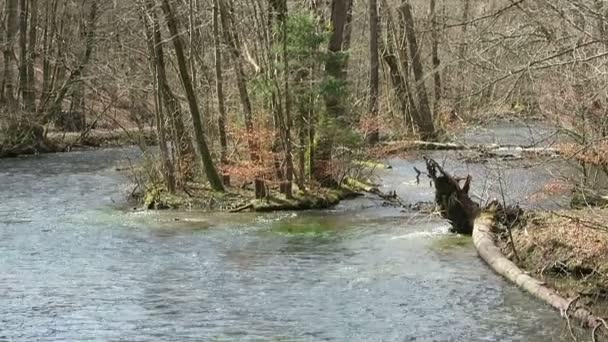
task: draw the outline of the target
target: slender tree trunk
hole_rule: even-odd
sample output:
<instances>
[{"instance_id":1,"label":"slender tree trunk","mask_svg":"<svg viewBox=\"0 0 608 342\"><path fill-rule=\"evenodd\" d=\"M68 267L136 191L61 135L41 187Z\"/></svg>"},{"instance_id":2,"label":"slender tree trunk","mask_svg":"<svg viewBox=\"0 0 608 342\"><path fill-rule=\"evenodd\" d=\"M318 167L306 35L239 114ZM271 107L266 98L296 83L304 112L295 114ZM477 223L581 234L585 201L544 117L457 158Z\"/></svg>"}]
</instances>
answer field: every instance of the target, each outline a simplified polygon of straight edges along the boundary
<instances>
[{"instance_id":1,"label":"slender tree trunk","mask_svg":"<svg viewBox=\"0 0 608 342\"><path fill-rule=\"evenodd\" d=\"M470 0L463 0L462 25L462 33L460 45L458 55L459 55L458 72L464 75L465 71L465 65L467 50L467 34L470 8ZM460 116L465 101L465 97L467 90L466 86L466 82L460 82L460 88L458 93L458 97L456 105L456 111Z\"/></svg>"},{"instance_id":2,"label":"slender tree trunk","mask_svg":"<svg viewBox=\"0 0 608 342\"><path fill-rule=\"evenodd\" d=\"M18 21L19 15L18 0L6 0L6 16L4 53L4 71L3 80L2 99L5 100L9 107L13 109L16 108L15 91L15 83L14 68L15 62L14 57L14 51L15 39L18 28Z\"/></svg>"},{"instance_id":3,"label":"slender tree trunk","mask_svg":"<svg viewBox=\"0 0 608 342\"><path fill-rule=\"evenodd\" d=\"M44 116L43 123L47 123L49 119L54 117L57 113L61 111L62 103L69 91L75 83L80 82L82 75L92 56L95 45L96 23L97 18L98 4L96 1L91 1L89 13L87 18L85 40L85 51L83 56L77 67L72 71L57 92L50 106L48 113ZM65 68L58 67L58 73L62 73ZM61 49L58 47L58 55L61 55Z\"/></svg>"},{"instance_id":4,"label":"slender tree trunk","mask_svg":"<svg viewBox=\"0 0 608 342\"><path fill-rule=\"evenodd\" d=\"M440 62L438 49L439 43L439 32L437 20L436 0L430 0L430 14L432 26L432 49L431 53L432 55L432 59L434 82L434 92L435 96L434 107L434 111L436 114L441 100L442 94L441 85L441 81Z\"/></svg>"},{"instance_id":5,"label":"slender tree trunk","mask_svg":"<svg viewBox=\"0 0 608 342\"><path fill-rule=\"evenodd\" d=\"M395 23L386 0L383 0L382 5L387 25L387 37L384 45L382 56L383 60L387 65L389 69L389 75L394 89L394 93L400 104L404 124L406 128L414 126L411 121L418 116L417 107L410 89L409 78L409 66L407 48L405 41L405 34L399 35L395 27ZM398 41L403 42L403 46L399 47Z\"/></svg>"},{"instance_id":6,"label":"slender tree trunk","mask_svg":"<svg viewBox=\"0 0 608 342\"><path fill-rule=\"evenodd\" d=\"M280 15L282 29L284 73L285 115L285 121L284 125L286 169L286 182L283 191L287 198L292 198L292 186L294 170L292 151L292 142L291 138L292 120L291 116L292 106L291 96L289 84L289 78L290 72L289 68L288 47L288 24L287 20L288 16L287 0L284 0L283 5L283 11L281 17Z\"/></svg>"},{"instance_id":7,"label":"slender tree trunk","mask_svg":"<svg viewBox=\"0 0 608 342\"><path fill-rule=\"evenodd\" d=\"M149 54L150 67L154 77L154 92L156 119L156 125L158 141L163 168L162 173L165 184L169 193L175 193L176 189L176 182L174 166L169 157L169 150L167 142L167 130L165 126L166 121L163 112L163 84L165 81L161 76L160 70L165 68L159 64L164 62L159 57L156 44L160 44L156 36L157 32L160 32L158 21L156 16L153 2L147 0L144 15L142 19L146 31L146 35Z\"/></svg>"},{"instance_id":8,"label":"slender tree trunk","mask_svg":"<svg viewBox=\"0 0 608 342\"><path fill-rule=\"evenodd\" d=\"M404 21L409 52L411 59L414 76L416 84L416 92L417 94L419 115L416 123L419 129L422 139L434 139L436 134L433 121L433 115L430 107L426 89L424 72L422 63L420 59L419 50L415 30L411 6L407 0L406 0L399 9Z\"/></svg>"},{"instance_id":9,"label":"slender tree trunk","mask_svg":"<svg viewBox=\"0 0 608 342\"><path fill-rule=\"evenodd\" d=\"M194 159L194 150L190 136L187 132L183 120L181 106L178 100L172 90L167 78L166 66L164 48L158 19L153 0L147 0L147 11L150 13L154 28L153 35L153 41L154 45L159 84L162 90L162 102L170 120L173 139L176 149L179 183L182 184L193 178L192 163Z\"/></svg>"},{"instance_id":10,"label":"slender tree trunk","mask_svg":"<svg viewBox=\"0 0 608 342\"><path fill-rule=\"evenodd\" d=\"M37 36L38 16L38 0L29 0L30 7L28 44L26 62L26 80L23 89L23 98L26 111L31 112L36 112L36 102L34 66L36 55Z\"/></svg>"},{"instance_id":11,"label":"slender tree trunk","mask_svg":"<svg viewBox=\"0 0 608 342\"><path fill-rule=\"evenodd\" d=\"M245 74L242 63L242 58L238 36L234 29L234 23L228 7L225 0L219 0L220 17L224 38L230 49L232 56L232 60L235 71L237 84L238 89L244 116L246 129L248 137L247 136L251 159L254 162L259 162L258 145L256 141L253 123L253 117L251 103L248 92Z\"/></svg>"},{"instance_id":12,"label":"slender tree trunk","mask_svg":"<svg viewBox=\"0 0 608 342\"><path fill-rule=\"evenodd\" d=\"M316 159L313 171L313 177L324 186L332 186L336 185L332 175L331 164L331 159L335 133L341 130L347 129L347 123L346 112L343 101L343 94L346 87L345 71L346 65L346 57L344 51L344 46L346 27L348 20L348 16L350 5L350 0L332 0L331 27L331 32L328 47L328 55L325 66L326 82L334 84L333 91L325 94L324 97L327 115L327 120L320 129L318 142L316 150Z\"/></svg>"},{"instance_id":13,"label":"slender tree trunk","mask_svg":"<svg viewBox=\"0 0 608 342\"><path fill-rule=\"evenodd\" d=\"M221 152L221 159L222 167L225 168L228 162L227 157L227 141L225 124L226 120L225 97L223 87L223 74L222 70L223 66L222 59L221 46L219 16L219 0L214 0L213 9L213 24L214 46L215 65L216 87L216 94L219 114L218 119L218 126L220 138ZM230 183L230 175L224 170L222 170L224 184L229 185Z\"/></svg>"},{"instance_id":14,"label":"slender tree trunk","mask_svg":"<svg viewBox=\"0 0 608 342\"><path fill-rule=\"evenodd\" d=\"M39 112L42 108L42 102L48 97L51 74L50 59L52 40L53 25L51 23L55 16L57 0L46 2L46 6L44 22L44 27L42 37L42 87L40 95L40 103L38 109Z\"/></svg>"},{"instance_id":15,"label":"slender tree trunk","mask_svg":"<svg viewBox=\"0 0 608 342\"><path fill-rule=\"evenodd\" d=\"M162 7L170 34L171 34L175 52L177 59L179 72L191 112L198 152L200 156L206 176L213 190L223 192L224 187L214 165L208 146L206 142L202 125L201 115L188 70L187 62L184 54L184 50L176 19L173 13L169 0L162 0Z\"/></svg>"},{"instance_id":16,"label":"slender tree trunk","mask_svg":"<svg viewBox=\"0 0 608 342\"><path fill-rule=\"evenodd\" d=\"M379 26L378 13L378 5L377 0L369 0L369 9L370 29L369 33L370 59L369 98L368 108L372 121L373 128L367 138L369 144L375 144L379 141L378 116L379 109L378 107L379 85L379 63L378 30Z\"/></svg>"},{"instance_id":17,"label":"slender tree trunk","mask_svg":"<svg viewBox=\"0 0 608 342\"><path fill-rule=\"evenodd\" d=\"M344 39L342 45L342 50L347 52L351 49L353 24L352 26L353 18L353 6L354 0L347 0L348 6L346 17L346 22L344 28ZM346 79L348 75L348 68L350 56L349 52L344 57L344 65L342 69L342 78Z\"/></svg>"},{"instance_id":18,"label":"slender tree trunk","mask_svg":"<svg viewBox=\"0 0 608 342\"><path fill-rule=\"evenodd\" d=\"M19 81L20 87L20 91L24 106L23 109L31 113L31 108L27 101L28 97L27 92L28 82L28 78L27 74L28 70L28 52L27 43L28 37L27 33L29 9L27 0L20 0L19 40L20 52Z\"/></svg>"}]
</instances>

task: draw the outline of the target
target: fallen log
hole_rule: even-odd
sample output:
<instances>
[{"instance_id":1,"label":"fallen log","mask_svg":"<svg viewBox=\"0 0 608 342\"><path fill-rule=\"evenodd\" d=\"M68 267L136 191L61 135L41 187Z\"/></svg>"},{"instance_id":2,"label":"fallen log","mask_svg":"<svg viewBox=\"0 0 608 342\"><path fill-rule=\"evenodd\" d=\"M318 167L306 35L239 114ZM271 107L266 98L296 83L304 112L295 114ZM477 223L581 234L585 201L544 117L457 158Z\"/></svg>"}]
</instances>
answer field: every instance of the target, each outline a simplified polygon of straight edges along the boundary
<instances>
[{"instance_id":1,"label":"fallen log","mask_svg":"<svg viewBox=\"0 0 608 342\"><path fill-rule=\"evenodd\" d=\"M541 300L547 303L560 312L561 316L567 319L573 317L584 325L583 326L592 329L592 340L595 341L599 334L598 329L603 328L602 340L606 340L608 328L604 320L592 314L589 310L582 306L572 305L576 303L577 297L569 300L562 297L554 290L546 286L545 283L534 278L527 274L505 256L496 245L494 236L492 232L495 222L495 215L491 210L481 214L474 222L473 236L473 241L478 254L495 272L501 275Z\"/></svg>"},{"instance_id":2,"label":"fallen log","mask_svg":"<svg viewBox=\"0 0 608 342\"><path fill-rule=\"evenodd\" d=\"M551 147L543 147L493 144L468 144L447 142L447 143L414 140L412 141L395 141L384 143L385 148L389 154L403 152L419 150L424 151L478 151L488 155L488 157L497 156L501 156L505 153L514 153L519 155L534 156L553 156L561 154L559 150Z\"/></svg>"}]
</instances>

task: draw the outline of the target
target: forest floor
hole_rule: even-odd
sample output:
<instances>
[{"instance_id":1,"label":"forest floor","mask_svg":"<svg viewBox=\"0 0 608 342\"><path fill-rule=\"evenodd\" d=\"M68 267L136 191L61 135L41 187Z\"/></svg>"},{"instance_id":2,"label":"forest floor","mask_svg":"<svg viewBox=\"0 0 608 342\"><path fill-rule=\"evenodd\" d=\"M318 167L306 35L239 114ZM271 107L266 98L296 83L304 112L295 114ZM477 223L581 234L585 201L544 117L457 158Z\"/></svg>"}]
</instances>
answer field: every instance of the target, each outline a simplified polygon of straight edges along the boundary
<instances>
[{"instance_id":1,"label":"forest floor","mask_svg":"<svg viewBox=\"0 0 608 342\"><path fill-rule=\"evenodd\" d=\"M512 230L515 252L506 238L501 239L499 244L504 254L524 270L556 290L564 297L586 306L597 316L604 317L608 316L608 208L587 208L578 210L564 210L552 212L538 212L528 213L524 227Z\"/></svg>"}]
</instances>

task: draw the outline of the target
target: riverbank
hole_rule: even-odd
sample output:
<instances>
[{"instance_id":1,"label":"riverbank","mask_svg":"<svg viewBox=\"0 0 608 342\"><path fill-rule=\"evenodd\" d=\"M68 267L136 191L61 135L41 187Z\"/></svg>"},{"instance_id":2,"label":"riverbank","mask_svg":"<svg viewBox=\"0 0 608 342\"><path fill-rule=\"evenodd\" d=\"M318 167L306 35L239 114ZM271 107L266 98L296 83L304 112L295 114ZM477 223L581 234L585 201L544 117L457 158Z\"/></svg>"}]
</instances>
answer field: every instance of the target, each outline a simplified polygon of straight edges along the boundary
<instances>
[{"instance_id":1,"label":"riverbank","mask_svg":"<svg viewBox=\"0 0 608 342\"><path fill-rule=\"evenodd\" d=\"M574 299L579 303L590 308L595 315L603 317L608 315L608 209L587 208L579 210L565 210L554 212L536 212L528 214L524 227L512 230L515 252L506 237L498 241L501 251L521 268L557 291L562 297Z\"/></svg>"},{"instance_id":2,"label":"riverbank","mask_svg":"<svg viewBox=\"0 0 608 342\"><path fill-rule=\"evenodd\" d=\"M38 146L34 146L27 144L22 144L15 146L0 146L0 158L6 158L17 157L23 155L32 155L46 153L59 153L103 148L137 146L150 146L156 143L156 131L150 127L140 129L136 128L116 129L94 129L83 132L48 132L43 143Z\"/></svg>"},{"instance_id":3,"label":"riverbank","mask_svg":"<svg viewBox=\"0 0 608 342\"><path fill-rule=\"evenodd\" d=\"M166 209L181 210L195 210L227 212L237 212L248 211L263 212L296 210L327 209L346 199L351 199L362 195L353 188L343 187L332 189L314 187L304 190L296 190L291 198L270 189L268 194L264 198L256 199L254 189L230 187L223 193L216 192L200 184L189 184L187 191L181 191L171 194L162 188L148 187L144 192L135 195L134 199L146 209L162 210Z\"/></svg>"}]
</instances>

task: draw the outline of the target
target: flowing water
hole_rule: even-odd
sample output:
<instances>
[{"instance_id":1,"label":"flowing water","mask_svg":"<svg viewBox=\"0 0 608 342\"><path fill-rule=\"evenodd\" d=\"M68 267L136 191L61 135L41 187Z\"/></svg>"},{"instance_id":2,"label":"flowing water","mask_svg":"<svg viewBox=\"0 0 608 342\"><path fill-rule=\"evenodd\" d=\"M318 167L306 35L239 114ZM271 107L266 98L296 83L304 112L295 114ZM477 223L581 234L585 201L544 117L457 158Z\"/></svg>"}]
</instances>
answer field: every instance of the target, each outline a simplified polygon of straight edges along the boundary
<instances>
[{"instance_id":1,"label":"flowing water","mask_svg":"<svg viewBox=\"0 0 608 342\"><path fill-rule=\"evenodd\" d=\"M470 239L448 234L446 222L384 206L378 200L366 197L344 202L334 209L320 212L257 214L216 214L139 212L121 209L129 180L115 168L127 157L137 158L137 152L131 149L105 150L0 160L0 341L421 341L539 341L560 340L566 329L558 314L493 273L476 255ZM425 184L416 185L411 167L421 161L393 160L394 169L381 172L388 188L396 189L408 201L431 200L433 191ZM519 172L526 172L526 182L516 182L523 191L540 186L544 178L529 170Z\"/></svg>"}]
</instances>

